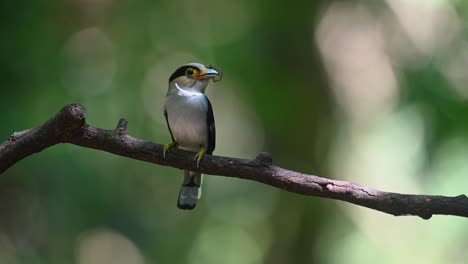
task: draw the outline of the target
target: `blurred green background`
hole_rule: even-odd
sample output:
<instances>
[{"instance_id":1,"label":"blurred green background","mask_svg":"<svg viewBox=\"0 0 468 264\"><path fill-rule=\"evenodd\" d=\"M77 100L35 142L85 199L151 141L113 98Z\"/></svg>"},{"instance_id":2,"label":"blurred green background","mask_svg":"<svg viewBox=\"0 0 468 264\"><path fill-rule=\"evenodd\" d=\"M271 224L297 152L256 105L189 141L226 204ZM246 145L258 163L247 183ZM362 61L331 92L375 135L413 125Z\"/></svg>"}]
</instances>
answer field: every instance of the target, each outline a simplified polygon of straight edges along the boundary
<instances>
[{"instance_id":1,"label":"blurred green background","mask_svg":"<svg viewBox=\"0 0 468 264\"><path fill-rule=\"evenodd\" d=\"M357 183L382 190L397 192L454 195L465 193L468 187L468 30L468 4L464 1L431 0L341 1L195 1L111 0L19 1L0 1L0 106L1 118L0 141L6 140L12 133L39 125L68 103L80 103L86 107L88 124L112 130L120 117L128 118L130 135L160 143L167 143L170 139L162 112L168 77L180 65L193 61L214 65L225 72L223 81L209 86L207 92L214 107L217 129L217 154L252 159L262 150L272 153L275 164L294 170ZM176 169L157 166L71 145L58 145L17 163L0 177L0 263L118 263L135 264L152 263L468 263L468 227L465 218L437 216L428 221L412 217L394 217L345 203L290 194L258 183L223 177L206 177L202 199L195 211L181 211L175 207L183 173Z\"/></svg>"}]
</instances>

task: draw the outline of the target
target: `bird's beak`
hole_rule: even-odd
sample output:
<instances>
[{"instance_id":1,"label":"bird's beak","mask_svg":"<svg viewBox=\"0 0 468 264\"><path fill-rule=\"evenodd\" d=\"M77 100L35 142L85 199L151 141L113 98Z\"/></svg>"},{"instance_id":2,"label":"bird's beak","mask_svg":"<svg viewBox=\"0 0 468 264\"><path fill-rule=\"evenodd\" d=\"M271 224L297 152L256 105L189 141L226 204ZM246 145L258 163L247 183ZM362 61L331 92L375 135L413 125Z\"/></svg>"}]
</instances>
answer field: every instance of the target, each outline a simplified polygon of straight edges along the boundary
<instances>
[{"instance_id":1,"label":"bird's beak","mask_svg":"<svg viewBox=\"0 0 468 264\"><path fill-rule=\"evenodd\" d=\"M212 68L208 68L200 72L198 79L204 80L213 79L219 76L219 72Z\"/></svg>"}]
</instances>

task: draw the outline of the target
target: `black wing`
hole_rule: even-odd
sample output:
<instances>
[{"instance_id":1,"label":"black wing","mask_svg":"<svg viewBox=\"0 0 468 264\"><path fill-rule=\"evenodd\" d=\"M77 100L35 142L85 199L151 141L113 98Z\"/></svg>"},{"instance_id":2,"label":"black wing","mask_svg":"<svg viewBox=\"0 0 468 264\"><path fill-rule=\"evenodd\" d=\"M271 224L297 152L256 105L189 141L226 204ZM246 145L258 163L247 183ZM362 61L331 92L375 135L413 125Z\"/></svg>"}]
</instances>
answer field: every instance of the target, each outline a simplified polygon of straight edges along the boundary
<instances>
[{"instance_id":1,"label":"black wing","mask_svg":"<svg viewBox=\"0 0 468 264\"><path fill-rule=\"evenodd\" d=\"M214 116L212 106L208 98L205 96L206 99L208 103L207 121L208 131L208 144L207 148L206 153L211 155L213 152L215 148L216 142L216 133Z\"/></svg>"},{"instance_id":2,"label":"black wing","mask_svg":"<svg viewBox=\"0 0 468 264\"><path fill-rule=\"evenodd\" d=\"M166 110L164 107L164 115L166 120L167 126L171 136L173 142L174 140L175 142L175 140L172 133L169 123L168 119L168 115Z\"/></svg>"}]
</instances>

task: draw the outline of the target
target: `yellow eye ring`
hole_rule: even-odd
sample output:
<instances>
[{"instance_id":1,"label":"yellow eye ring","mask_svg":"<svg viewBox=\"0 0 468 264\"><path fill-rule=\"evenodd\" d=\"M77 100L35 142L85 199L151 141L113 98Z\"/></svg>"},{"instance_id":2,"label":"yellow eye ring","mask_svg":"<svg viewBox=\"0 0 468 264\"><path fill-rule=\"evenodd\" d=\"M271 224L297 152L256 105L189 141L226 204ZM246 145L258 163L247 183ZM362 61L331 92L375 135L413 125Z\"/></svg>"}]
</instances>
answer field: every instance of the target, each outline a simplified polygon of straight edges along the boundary
<instances>
[{"instance_id":1,"label":"yellow eye ring","mask_svg":"<svg viewBox=\"0 0 468 264\"><path fill-rule=\"evenodd\" d=\"M189 68L185 71L185 75L189 77L193 77L196 73L196 72L193 68Z\"/></svg>"}]
</instances>

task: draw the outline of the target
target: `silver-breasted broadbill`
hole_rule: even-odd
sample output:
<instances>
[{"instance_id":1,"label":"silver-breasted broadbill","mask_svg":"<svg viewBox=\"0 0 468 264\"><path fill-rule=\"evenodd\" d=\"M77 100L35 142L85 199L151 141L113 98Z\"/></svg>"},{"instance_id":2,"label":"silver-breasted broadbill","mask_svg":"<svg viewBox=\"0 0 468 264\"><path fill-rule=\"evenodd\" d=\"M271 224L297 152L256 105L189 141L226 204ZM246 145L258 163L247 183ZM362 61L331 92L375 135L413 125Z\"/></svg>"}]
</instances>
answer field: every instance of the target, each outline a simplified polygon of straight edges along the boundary
<instances>
[{"instance_id":1,"label":"silver-breasted broadbill","mask_svg":"<svg viewBox=\"0 0 468 264\"><path fill-rule=\"evenodd\" d=\"M164 155L172 147L177 147L189 151L196 152L194 159L198 166L200 161L205 153L212 155L215 148L215 138L216 136L214 116L212 106L205 92L210 80L216 79L219 75L217 70L211 67L206 67L199 63L191 63L180 67L169 77L169 86L165 102L164 113L170 133L172 138L172 142L164 146ZM196 205L201 196L201 188L203 177L201 173L184 170L184 176L177 203L178 208L183 209L193 209Z\"/></svg>"}]
</instances>

